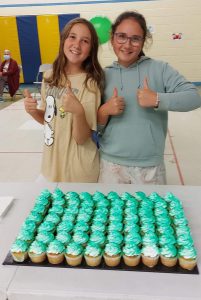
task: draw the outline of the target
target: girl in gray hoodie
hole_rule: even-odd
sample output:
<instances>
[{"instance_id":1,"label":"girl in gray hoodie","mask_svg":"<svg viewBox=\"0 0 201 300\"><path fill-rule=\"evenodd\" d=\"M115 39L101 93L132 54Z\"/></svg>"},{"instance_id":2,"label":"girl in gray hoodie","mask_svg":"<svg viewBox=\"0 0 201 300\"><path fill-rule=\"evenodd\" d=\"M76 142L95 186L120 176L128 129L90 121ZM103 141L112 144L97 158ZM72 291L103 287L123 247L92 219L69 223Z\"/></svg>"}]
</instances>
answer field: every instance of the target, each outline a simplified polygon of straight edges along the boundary
<instances>
[{"instance_id":1,"label":"girl in gray hoodie","mask_svg":"<svg viewBox=\"0 0 201 300\"><path fill-rule=\"evenodd\" d=\"M164 161L164 154L165 142L167 131L168 115L168 111L175 111L184 112L193 110L201 106L201 99L195 86L186 79L167 63L144 56L143 50L144 42L150 40L152 35L148 31L145 18L138 12L130 11L120 14L112 26L111 43L118 60L105 69L105 76L106 84L103 103L98 112L100 154L101 158L99 182L104 183L123 183L146 184L166 184L166 175Z\"/></svg>"}]
</instances>

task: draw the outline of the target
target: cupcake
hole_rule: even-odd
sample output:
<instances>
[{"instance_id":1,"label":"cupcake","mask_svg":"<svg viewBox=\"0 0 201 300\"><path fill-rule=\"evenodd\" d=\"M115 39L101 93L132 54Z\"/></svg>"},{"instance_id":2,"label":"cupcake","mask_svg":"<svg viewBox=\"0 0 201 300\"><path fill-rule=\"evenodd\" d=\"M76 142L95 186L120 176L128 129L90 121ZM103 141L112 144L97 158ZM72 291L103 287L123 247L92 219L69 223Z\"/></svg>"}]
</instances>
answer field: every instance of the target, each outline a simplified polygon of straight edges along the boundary
<instances>
[{"instance_id":1,"label":"cupcake","mask_svg":"<svg viewBox=\"0 0 201 300\"><path fill-rule=\"evenodd\" d=\"M109 243L115 243L121 246L121 245L123 242L123 235L118 231L113 231L115 230L111 231L108 233L107 240Z\"/></svg>"},{"instance_id":2,"label":"cupcake","mask_svg":"<svg viewBox=\"0 0 201 300\"><path fill-rule=\"evenodd\" d=\"M51 212L53 213L47 213L49 214L45 217L45 221L49 221L55 224L56 225L60 222L60 218L57 213Z\"/></svg>"},{"instance_id":3,"label":"cupcake","mask_svg":"<svg viewBox=\"0 0 201 300\"><path fill-rule=\"evenodd\" d=\"M94 267L99 265L101 263L102 253L101 247L97 244L93 242L89 242L86 247L84 253L84 257L87 265L90 266Z\"/></svg>"},{"instance_id":4,"label":"cupcake","mask_svg":"<svg viewBox=\"0 0 201 300\"><path fill-rule=\"evenodd\" d=\"M34 213L41 214L42 216L46 216L45 215L47 211L47 207L45 205L41 204L37 203L39 204L36 203L31 211L32 212L36 212Z\"/></svg>"},{"instance_id":5,"label":"cupcake","mask_svg":"<svg viewBox=\"0 0 201 300\"><path fill-rule=\"evenodd\" d=\"M35 225L39 225L43 220L43 216L41 214L34 211L32 212L30 212L29 216L28 214L28 219L33 221L37 224Z\"/></svg>"},{"instance_id":6,"label":"cupcake","mask_svg":"<svg viewBox=\"0 0 201 300\"><path fill-rule=\"evenodd\" d=\"M50 221L44 221L38 228L38 233L42 231L52 232L52 234L55 230L55 228L56 228L54 223Z\"/></svg>"},{"instance_id":7,"label":"cupcake","mask_svg":"<svg viewBox=\"0 0 201 300\"><path fill-rule=\"evenodd\" d=\"M196 261L197 255L196 251L193 245L188 247L181 247L178 251L178 256L179 264L183 269L192 270L194 269L197 263Z\"/></svg>"},{"instance_id":8,"label":"cupcake","mask_svg":"<svg viewBox=\"0 0 201 300\"><path fill-rule=\"evenodd\" d=\"M46 257L46 246L43 242L35 240L30 246L28 250L28 255L32 262L36 263L40 263L44 261L45 261Z\"/></svg>"},{"instance_id":9,"label":"cupcake","mask_svg":"<svg viewBox=\"0 0 201 300\"><path fill-rule=\"evenodd\" d=\"M123 257L124 263L128 266L132 266L130 267L137 266L139 264L141 255L141 251L139 247L133 242L130 242L126 243L122 250Z\"/></svg>"},{"instance_id":10,"label":"cupcake","mask_svg":"<svg viewBox=\"0 0 201 300\"><path fill-rule=\"evenodd\" d=\"M17 237L17 239L26 241L28 244L31 244L34 239L34 232L27 230L21 229Z\"/></svg>"},{"instance_id":11,"label":"cupcake","mask_svg":"<svg viewBox=\"0 0 201 300\"><path fill-rule=\"evenodd\" d=\"M152 245L147 245L143 246L141 250L142 260L143 264L151 268L155 266L158 262L159 256L159 248L154 244Z\"/></svg>"},{"instance_id":12,"label":"cupcake","mask_svg":"<svg viewBox=\"0 0 201 300\"><path fill-rule=\"evenodd\" d=\"M21 241L23 240L16 239L12 245L10 250L13 260L17 262L22 262L27 259L28 255L28 243L25 241Z\"/></svg>"},{"instance_id":13,"label":"cupcake","mask_svg":"<svg viewBox=\"0 0 201 300\"><path fill-rule=\"evenodd\" d=\"M103 247L105 243L105 238L106 240L105 234L101 231L97 231L99 230L92 232L90 236L90 242L93 242L99 245L101 246L99 247Z\"/></svg>"},{"instance_id":14,"label":"cupcake","mask_svg":"<svg viewBox=\"0 0 201 300\"><path fill-rule=\"evenodd\" d=\"M56 235L56 239L61 242L62 242L64 246L67 246L69 243L71 239L71 235L67 232L63 231L61 231Z\"/></svg>"},{"instance_id":15,"label":"cupcake","mask_svg":"<svg viewBox=\"0 0 201 300\"><path fill-rule=\"evenodd\" d=\"M121 249L119 245L115 243L107 243L104 250L104 260L107 266L113 267L117 266L120 262L121 258Z\"/></svg>"},{"instance_id":16,"label":"cupcake","mask_svg":"<svg viewBox=\"0 0 201 300\"><path fill-rule=\"evenodd\" d=\"M47 245L52 241L54 240L54 234L51 232L45 231L41 231L36 235L35 240L36 240L45 244L46 245Z\"/></svg>"},{"instance_id":17,"label":"cupcake","mask_svg":"<svg viewBox=\"0 0 201 300\"><path fill-rule=\"evenodd\" d=\"M51 241L48 247L46 253L47 251L47 256L49 263L54 264L58 264L62 262L64 258L64 252L65 248L62 242L59 241L55 239L56 240Z\"/></svg>"},{"instance_id":18,"label":"cupcake","mask_svg":"<svg viewBox=\"0 0 201 300\"><path fill-rule=\"evenodd\" d=\"M89 226L86 221L82 220L81 221L77 221L74 227L74 231L80 230L84 232L89 232Z\"/></svg>"},{"instance_id":19,"label":"cupcake","mask_svg":"<svg viewBox=\"0 0 201 300\"><path fill-rule=\"evenodd\" d=\"M177 261L177 251L176 247L172 244L167 245L167 244L163 246L162 246L160 250L160 259L162 264L168 267L172 267L176 265Z\"/></svg>"},{"instance_id":20,"label":"cupcake","mask_svg":"<svg viewBox=\"0 0 201 300\"><path fill-rule=\"evenodd\" d=\"M79 244L75 242L70 242L72 243L69 243L66 249L65 253L65 257L68 264L68 265L72 266L76 266L81 264L83 255L83 249L82 245Z\"/></svg>"},{"instance_id":21,"label":"cupcake","mask_svg":"<svg viewBox=\"0 0 201 300\"><path fill-rule=\"evenodd\" d=\"M53 213L51 212L58 214L58 216L62 217L60 216L62 216L64 212L64 208L62 206L58 205L56 205L52 206L49 210L48 213Z\"/></svg>"},{"instance_id":22,"label":"cupcake","mask_svg":"<svg viewBox=\"0 0 201 300\"><path fill-rule=\"evenodd\" d=\"M70 233L72 232L74 226L72 222L71 221L65 220L66 221L61 221L58 225L56 231L57 229L57 233L61 231L64 231Z\"/></svg>"},{"instance_id":23,"label":"cupcake","mask_svg":"<svg viewBox=\"0 0 201 300\"><path fill-rule=\"evenodd\" d=\"M88 234L87 233L80 230L76 230L78 231L74 231L74 233L72 237L73 241L77 243L83 245L81 246L85 246L89 238Z\"/></svg>"},{"instance_id":24,"label":"cupcake","mask_svg":"<svg viewBox=\"0 0 201 300\"><path fill-rule=\"evenodd\" d=\"M91 226L91 231L94 232L98 231L105 232L106 226L105 224L99 221L93 221L92 225Z\"/></svg>"},{"instance_id":25,"label":"cupcake","mask_svg":"<svg viewBox=\"0 0 201 300\"><path fill-rule=\"evenodd\" d=\"M25 220L22 225L21 228L22 229L29 231L35 232L37 228L37 227L36 223L32 220L29 220L28 218L26 219Z\"/></svg>"}]
</instances>

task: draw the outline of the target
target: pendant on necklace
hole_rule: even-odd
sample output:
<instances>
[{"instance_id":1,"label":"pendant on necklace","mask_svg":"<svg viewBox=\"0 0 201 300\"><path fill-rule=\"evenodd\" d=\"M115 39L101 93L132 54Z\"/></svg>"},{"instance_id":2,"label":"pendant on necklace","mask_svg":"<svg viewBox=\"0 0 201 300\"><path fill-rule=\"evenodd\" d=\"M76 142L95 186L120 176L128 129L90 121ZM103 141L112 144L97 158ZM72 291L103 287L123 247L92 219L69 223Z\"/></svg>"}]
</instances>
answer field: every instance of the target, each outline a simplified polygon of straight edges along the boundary
<instances>
[{"instance_id":1,"label":"pendant on necklace","mask_svg":"<svg viewBox=\"0 0 201 300\"><path fill-rule=\"evenodd\" d=\"M64 109L62 105L59 109L61 119L62 118L64 118L66 114L66 111L65 113Z\"/></svg>"}]
</instances>

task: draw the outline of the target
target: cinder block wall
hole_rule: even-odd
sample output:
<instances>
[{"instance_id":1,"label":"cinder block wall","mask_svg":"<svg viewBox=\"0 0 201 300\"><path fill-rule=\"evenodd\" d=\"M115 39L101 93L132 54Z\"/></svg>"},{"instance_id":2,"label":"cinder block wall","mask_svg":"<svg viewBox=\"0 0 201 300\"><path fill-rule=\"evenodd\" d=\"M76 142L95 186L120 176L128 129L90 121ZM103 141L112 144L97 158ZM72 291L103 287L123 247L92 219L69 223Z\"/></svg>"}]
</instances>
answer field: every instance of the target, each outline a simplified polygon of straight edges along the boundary
<instances>
[{"instance_id":1,"label":"cinder block wall","mask_svg":"<svg viewBox=\"0 0 201 300\"><path fill-rule=\"evenodd\" d=\"M26 0L24 3L28 6L20 7L6 7L8 2L5 0L5 6L0 8L0 16L21 15L59 14L74 13L79 13L83 17L90 19L95 16L107 16L112 22L118 14L126 10L136 10L143 14L146 18L153 31L153 44L150 49L145 49L145 53L149 56L168 62L177 69L187 78L191 81L201 85L201 0L166 0L127 2L111 3L87 4L72 5L72 0L70 6L66 0L66 5L54 6L48 6L46 0L44 6L29 6ZM115 58L110 43L101 45L99 54L101 62L103 66L110 64ZM182 33L182 39L173 39L172 35ZM16 0L16 3L23 2Z\"/></svg>"}]
</instances>

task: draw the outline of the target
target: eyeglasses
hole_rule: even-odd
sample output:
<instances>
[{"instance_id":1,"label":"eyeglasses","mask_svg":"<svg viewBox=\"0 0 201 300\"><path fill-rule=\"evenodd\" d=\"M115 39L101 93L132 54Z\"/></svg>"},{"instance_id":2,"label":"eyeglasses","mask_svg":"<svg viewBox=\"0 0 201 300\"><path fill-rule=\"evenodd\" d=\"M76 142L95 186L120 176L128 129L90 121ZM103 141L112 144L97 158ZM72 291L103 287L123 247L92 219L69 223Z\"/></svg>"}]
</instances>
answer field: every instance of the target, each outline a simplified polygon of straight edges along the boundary
<instances>
[{"instance_id":1,"label":"eyeglasses","mask_svg":"<svg viewBox=\"0 0 201 300\"><path fill-rule=\"evenodd\" d=\"M130 37L128 36L124 33L119 32L114 34L117 42L120 44L125 44L129 39L132 45L140 45L141 43L144 39L143 37L136 35L134 35Z\"/></svg>"}]
</instances>

